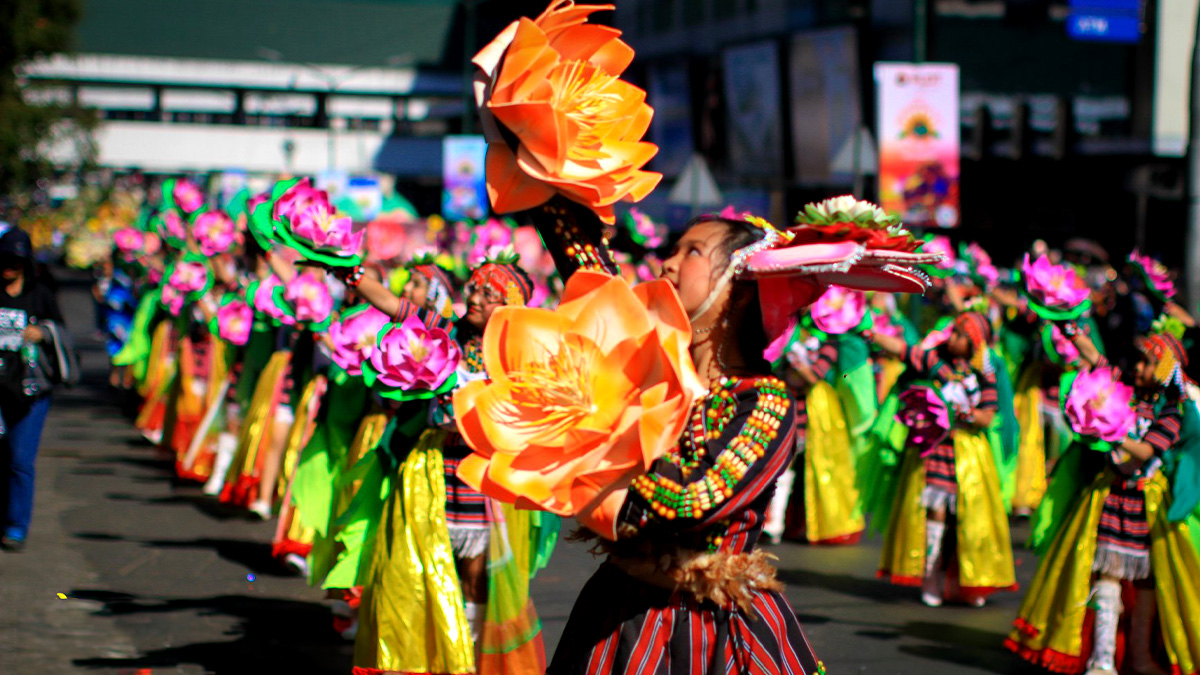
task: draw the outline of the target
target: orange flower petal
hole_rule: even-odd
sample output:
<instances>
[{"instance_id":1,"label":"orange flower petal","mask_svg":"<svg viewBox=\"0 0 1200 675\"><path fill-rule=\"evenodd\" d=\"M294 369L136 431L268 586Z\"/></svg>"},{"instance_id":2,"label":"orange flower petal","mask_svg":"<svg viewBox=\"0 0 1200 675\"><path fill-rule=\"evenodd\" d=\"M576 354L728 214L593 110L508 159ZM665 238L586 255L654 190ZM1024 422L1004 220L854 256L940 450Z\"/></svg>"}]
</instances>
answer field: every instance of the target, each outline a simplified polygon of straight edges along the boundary
<instances>
[{"instance_id":1,"label":"orange flower petal","mask_svg":"<svg viewBox=\"0 0 1200 675\"><path fill-rule=\"evenodd\" d=\"M516 158L510 149L502 143L490 143L488 147L486 158L486 178L489 197L493 207L499 213L510 213L529 209L543 204L555 195L555 189L544 182L535 179L518 167Z\"/></svg>"},{"instance_id":2,"label":"orange flower petal","mask_svg":"<svg viewBox=\"0 0 1200 675\"><path fill-rule=\"evenodd\" d=\"M482 347L485 360L489 365L488 373L494 382L508 382L507 373L524 368L529 363L542 361L557 351L562 337L571 326L571 321L549 310L506 306L495 310L484 332Z\"/></svg>"},{"instance_id":3,"label":"orange flower petal","mask_svg":"<svg viewBox=\"0 0 1200 675\"><path fill-rule=\"evenodd\" d=\"M559 53L562 61L586 61L601 68L611 75L619 77L632 61L634 54L633 50L620 40L621 31L610 27L593 24L583 24L558 32L550 37L550 46ZM624 50L610 47L613 43L623 46ZM599 53L600 59L595 58Z\"/></svg>"},{"instance_id":4,"label":"orange flower petal","mask_svg":"<svg viewBox=\"0 0 1200 675\"><path fill-rule=\"evenodd\" d=\"M556 118L560 116L549 103L533 101L488 106L490 111L511 131L521 138L522 147L538 157L540 162L552 161L563 152L570 142L567 136L567 130L560 125Z\"/></svg>"},{"instance_id":5,"label":"orange flower petal","mask_svg":"<svg viewBox=\"0 0 1200 675\"><path fill-rule=\"evenodd\" d=\"M472 60L473 64L490 76L495 72L505 52L511 43L516 33L518 22L513 21L495 38L491 42L478 52Z\"/></svg>"}]
</instances>

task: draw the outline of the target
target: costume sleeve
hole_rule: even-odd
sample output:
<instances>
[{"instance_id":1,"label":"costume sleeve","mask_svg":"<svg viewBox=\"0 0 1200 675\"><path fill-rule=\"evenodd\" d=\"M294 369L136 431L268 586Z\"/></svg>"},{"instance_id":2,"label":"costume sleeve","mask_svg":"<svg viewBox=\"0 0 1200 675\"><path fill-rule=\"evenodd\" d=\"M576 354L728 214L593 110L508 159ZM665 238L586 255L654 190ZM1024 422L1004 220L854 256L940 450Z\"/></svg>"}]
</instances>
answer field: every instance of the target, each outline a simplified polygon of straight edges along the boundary
<instances>
[{"instance_id":1,"label":"costume sleeve","mask_svg":"<svg viewBox=\"0 0 1200 675\"><path fill-rule=\"evenodd\" d=\"M922 375L931 375L938 361L936 350L926 350L916 345L907 347L904 352L902 358L906 365L913 369L915 373Z\"/></svg>"},{"instance_id":2,"label":"costume sleeve","mask_svg":"<svg viewBox=\"0 0 1200 675\"><path fill-rule=\"evenodd\" d=\"M416 316L429 328L441 328L448 331L452 328L452 323L450 319L439 315L435 312L427 310L418 306L407 299L399 298L400 305L398 310L393 318L393 322L398 324L402 323L411 316Z\"/></svg>"},{"instance_id":3,"label":"costume sleeve","mask_svg":"<svg viewBox=\"0 0 1200 675\"><path fill-rule=\"evenodd\" d=\"M795 407L783 383L775 378L761 378L754 386L735 394L736 408L733 416L715 439L707 441L704 454L697 458L696 464L686 469L664 458L656 460L649 473L634 479L621 520L641 527L653 521L674 521L681 530L704 526L724 519L742 510L770 488L791 460L793 450Z\"/></svg>"},{"instance_id":4,"label":"costume sleeve","mask_svg":"<svg viewBox=\"0 0 1200 675\"><path fill-rule=\"evenodd\" d=\"M827 341L821 345L816 354L811 369L818 380L823 380L826 376L837 364L838 352L838 346Z\"/></svg>"},{"instance_id":5,"label":"costume sleeve","mask_svg":"<svg viewBox=\"0 0 1200 675\"><path fill-rule=\"evenodd\" d=\"M981 391L981 399L976 409L987 411L999 411L999 401L996 376L994 374L986 373L980 377Z\"/></svg>"},{"instance_id":6,"label":"costume sleeve","mask_svg":"<svg viewBox=\"0 0 1200 675\"><path fill-rule=\"evenodd\" d=\"M1156 453L1160 454L1166 451L1176 444L1180 438L1182 418L1177 404L1165 405L1141 440L1152 446Z\"/></svg>"},{"instance_id":7,"label":"costume sleeve","mask_svg":"<svg viewBox=\"0 0 1200 675\"><path fill-rule=\"evenodd\" d=\"M614 275L620 273L603 236L603 225L595 215L587 208L564 199L556 198L530 212L533 220L546 248L550 252L560 276L565 281L578 269L604 272Z\"/></svg>"}]
</instances>

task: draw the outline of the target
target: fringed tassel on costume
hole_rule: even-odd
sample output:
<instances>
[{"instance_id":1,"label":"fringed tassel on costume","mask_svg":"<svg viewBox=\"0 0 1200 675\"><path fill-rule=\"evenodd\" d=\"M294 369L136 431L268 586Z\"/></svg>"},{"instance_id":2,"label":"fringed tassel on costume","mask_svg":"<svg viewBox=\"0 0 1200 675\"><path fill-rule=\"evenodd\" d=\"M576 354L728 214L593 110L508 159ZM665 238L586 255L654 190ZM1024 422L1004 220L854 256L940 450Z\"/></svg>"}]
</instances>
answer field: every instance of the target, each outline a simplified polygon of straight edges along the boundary
<instances>
[{"instance_id":1,"label":"fringed tassel on costume","mask_svg":"<svg viewBox=\"0 0 1200 675\"><path fill-rule=\"evenodd\" d=\"M931 486L926 486L923 490L921 496L921 504L925 509L937 511L944 509L949 513L953 514L957 513L957 495L942 489Z\"/></svg>"},{"instance_id":2,"label":"fringed tassel on costume","mask_svg":"<svg viewBox=\"0 0 1200 675\"><path fill-rule=\"evenodd\" d=\"M1119 550L1102 545L1097 547L1092 570L1103 576L1130 581L1145 579L1150 576L1151 566L1149 551L1134 553Z\"/></svg>"},{"instance_id":3,"label":"fringed tassel on costume","mask_svg":"<svg viewBox=\"0 0 1200 675\"><path fill-rule=\"evenodd\" d=\"M448 530L451 544L456 559L467 559L477 557L488 553L489 531L485 528L469 528L449 526Z\"/></svg>"}]
</instances>

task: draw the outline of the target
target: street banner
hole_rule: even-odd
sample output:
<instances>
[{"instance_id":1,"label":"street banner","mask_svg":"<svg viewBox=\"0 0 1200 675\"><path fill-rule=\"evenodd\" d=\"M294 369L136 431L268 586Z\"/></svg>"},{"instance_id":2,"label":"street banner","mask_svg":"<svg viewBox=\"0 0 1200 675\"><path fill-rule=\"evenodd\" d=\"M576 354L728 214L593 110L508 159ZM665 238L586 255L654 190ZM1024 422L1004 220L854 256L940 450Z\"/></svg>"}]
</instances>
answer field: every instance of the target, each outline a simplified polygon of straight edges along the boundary
<instances>
[{"instance_id":1,"label":"street banner","mask_svg":"<svg viewBox=\"0 0 1200 675\"><path fill-rule=\"evenodd\" d=\"M877 93L877 134L879 149L879 205L889 213L899 214L907 225L949 228L960 225L960 196L959 69L953 64L876 63L874 71Z\"/></svg>"},{"instance_id":2,"label":"street banner","mask_svg":"<svg viewBox=\"0 0 1200 675\"><path fill-rule=\"evenodd\" d=\"M444 182L442 215L447 221L480 220L486 217L488 201L485 174L486 141L482 135L453 135L443 138L443 178Z\"/></svg>"}]
</instances>

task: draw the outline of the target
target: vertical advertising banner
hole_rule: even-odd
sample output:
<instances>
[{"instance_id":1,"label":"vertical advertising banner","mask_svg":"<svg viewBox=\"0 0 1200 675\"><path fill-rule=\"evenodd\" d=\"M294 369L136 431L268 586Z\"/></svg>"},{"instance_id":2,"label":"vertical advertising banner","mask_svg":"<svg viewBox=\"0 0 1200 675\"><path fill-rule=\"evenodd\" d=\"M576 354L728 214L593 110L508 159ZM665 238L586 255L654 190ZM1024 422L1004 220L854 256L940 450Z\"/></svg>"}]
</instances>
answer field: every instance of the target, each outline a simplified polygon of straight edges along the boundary
<instances>
[{"instance_id":1,"label":"vertical advertising banner","mask_svg":"<svg viewBox=\"0 0 1200 675\"><path fill-rule=\"evenodd\" d=\"M960 225L960 166L959 73L957 64L939 64L876 63L874 72L877 91L877 133L879 149L879 203L887 212L899 214L907 225L948 228Z\"/></svg>"},{"instance_id":2,"label":"vertical advertising banner","mask_svg":"<svg viewBox=\"0 0 1200 675\"><path fill-rule=\"evenodd\" d=\"M780 87L779 52L777 43L770 41L725 49L723 56L726 108L728 116L727 132L731 164L736 173L743 177L782 178L784 164L783 124L781 115L782 105Z\"/></svg>"},{"instance_id":3,"label":"vertical advertising banner","mask_svg":"<svg viewBox=\"0 0 1200 675\"><path fill-rule=\"evenodd\" d=\"M486 142L482 136L472 135L454 135L443 138L443 177L444 183L442 216L449 221L468 220L479 220L485 218L488 212L488 200L485 177Z\"/></svg>"}]
</instances>

